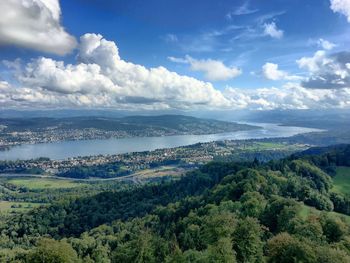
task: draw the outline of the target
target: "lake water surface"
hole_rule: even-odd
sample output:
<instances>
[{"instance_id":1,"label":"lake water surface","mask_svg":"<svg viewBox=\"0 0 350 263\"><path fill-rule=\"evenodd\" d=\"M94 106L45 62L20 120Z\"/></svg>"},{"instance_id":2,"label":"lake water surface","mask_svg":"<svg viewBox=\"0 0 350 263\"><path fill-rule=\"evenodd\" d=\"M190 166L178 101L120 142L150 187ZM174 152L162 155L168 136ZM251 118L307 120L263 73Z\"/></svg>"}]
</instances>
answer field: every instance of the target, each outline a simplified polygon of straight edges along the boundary
<instances>
[{"instance_id":1,"label":"lake water surface","mask_svg":"<svg viewBox=\"0 0 350 263\"><path fill-rule=\"evenodd\" d=\"M174 136L152 137L137 137L133 138L93 140L73 141L64 141L51 143L33 144L26 144L13 147L5 151L0 151L0 160L33 159L33 158L46 157L56 160L65 159L72 157L105 154L119 154L131 152L148 151L157 149L168 148L183 146L199 143L224 140L233 140L256 139L269 138L288 137L303 133L321 131L317 129L299 127L281 126L274 124L248 123L262 127L262 129L225 133L205 135L184 135Z\"/></svg>"}]
</instances>

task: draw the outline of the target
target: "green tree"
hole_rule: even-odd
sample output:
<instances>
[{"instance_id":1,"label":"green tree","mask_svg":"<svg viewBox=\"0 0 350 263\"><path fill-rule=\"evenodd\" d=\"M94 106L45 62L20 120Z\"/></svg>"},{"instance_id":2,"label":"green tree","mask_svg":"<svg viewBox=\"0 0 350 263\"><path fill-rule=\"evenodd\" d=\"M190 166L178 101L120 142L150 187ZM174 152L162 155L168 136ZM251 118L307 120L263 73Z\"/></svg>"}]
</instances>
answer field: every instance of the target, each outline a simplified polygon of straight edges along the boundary
<instances>
[{"instance_id":1,"label":"green tree","mask_svg":"<svg viewBox=\"0 0 350 263\"><path fill-rule=\"evenodd\" d=\"M301 220L299 219L294 221L293 229L290 232L295 235L302 238L307 238L313 241L318 242L319 242L324 239L323 236L323 232L322 227L318 219L318 217L311 215L305 220Z\"/></svg>"},{"instance_id":2,"label":"green tree","mask_svg":"<svg viewBox=\"0 0 350 263\"><path fill-rule=\"evenodd\" d=\"M91 256L94 261L94 262L99 263L110 263L111 261L109 257L109 255L110 251L108 247L100 245L98 245L93 251Z\"/></svg>"},{"instance_id":3,"label":"green tree","mask_svg":"<svg viewBox=\"0 0 350 263\"><path fill-rule=\"evenodd\" d=\"M39 241L37 247L28 255L27 260L28 263L44 263L42 262L49 263L77 263L81 261L78 258L77 254L70 244L64 241L57 241L52 239L44 238Z\"/></svg>"},{"instance_id":4,"label":"green tree","mask_svg":"<svg viewBox=\"0 0 350 263\"><path fill-rule=\"evenodd\" d=\"M220 238L229 237L230 237L233 231L236 221L234 214L225 212L222 213L210 215L205 217L204 220L202 227L202 234L201 238L202 240L206 245L216 243Z\"/></svg>"},{"instance_id":5,"label":"green tree","mask_svg":"<svg viewBox=\"0 0 350 263\"><path fill-rule=\"evenodd\" d=\"M236 259L234 251L232 247L232 243L231 239L227 238L222 238L215 244L209 246L206 252L206 257L207 261L205 262L216 263L235 263Z\"/></svg>"},{"instance_id":6,"label":"green tree","mask_svg":"<svg viewBox=\"0 0 350 263\"><path fill-rule=\"evenodd\" d=\"M242 206L241 210L244 216L247 216L259 218L262 213L264 210L266 205L266 201L264 197L264 196L257 192L248 192L244 194L243 194L241 198L240 199Z\"/></svg>"},{"instance_id":7,"label":"green tree","mask_svg":"<svg viewBox=\"0 0 350 263\"><path fill-rule=\"evenodd\" d=\"M185 263L186 261L185 257L182 252L177 243L176 239L174 237L174 241L173 239L170 244L171 248L171 254L167 256L165 262L168 263Z\"/></svg>"},{"instance_id":8,"label":"green tree","mask_svg":"<svg viewBox=\"0 0 350 263\"><path fill-rule=\"evenodd\" d=\"M334 218L330 216L324 214L321 218L321 222L324 234L326 237L328 242L338 242L347 234L348 230L348 226L342 221L338 218Z\"/></svg>"},{"instance_id":9,"label":"green tree","mask_svg":"<svg viewBox=\"0 0 350 263\"><path fill-rule=\"evenodd\" d=\"M261 239L262 234L262 230L260 225L257 220L253 218L248 217L239 221L234 231L233 236L233 247L236 252L237 261L244 263L252 263L256 262L259 263L263 261L263 243Z\"/></svg>"},{"instance_id":10,"label":"green tree","mask_svg":"<svg viewBox=\"0 0 350 263\"><path fill-rule=\"evenodd\" d=\"M271 263L316 263L316 256L310 245L305 241L301 242L287 233L281 233L270 239L267 243L267 250L268 262Z\"/></svg>"},{"instance_id":11,"label":"green tree","mask_svg":"<svg viewBox=\"0 0 350 263\"><path fill-rule=\"evenodd\" d=\"M136 238L129 241L121 245L115 250L113 254L113 258L112 262L116 262L117 263L121 262L126 263L130 262L131 263L149 263L156 262L155 252L156 248L154 247L152 234L149 230L145 230L140 233Z\"/></svg>"},{"instance_id":12,"label":"green tree","mask_svg":"<svg viewBox=\"0 0 350 263\"><path fill-rule=\"evenodd\" d=\"M346 263L350 262L350 256L344 251L327 247L319 247L317 250L317 263Z\"/></svg>"}]
</instances>

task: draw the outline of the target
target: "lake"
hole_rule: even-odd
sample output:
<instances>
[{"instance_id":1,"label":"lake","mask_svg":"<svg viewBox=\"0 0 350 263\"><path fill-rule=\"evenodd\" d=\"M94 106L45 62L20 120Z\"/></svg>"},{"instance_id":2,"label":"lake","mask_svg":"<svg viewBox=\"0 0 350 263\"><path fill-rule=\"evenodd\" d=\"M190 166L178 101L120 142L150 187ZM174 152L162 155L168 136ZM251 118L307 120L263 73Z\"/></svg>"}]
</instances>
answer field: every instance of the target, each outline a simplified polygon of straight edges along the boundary
<instances>
[{"instance_id":1,"label":"lake","mask_svg":"<svg viewBox=\"0 0 350 263\"><path fill-rule=\"evenodd\" d=\"M152 137L140 137L117 139L117 138L98 140L64 141L51 143L33 144L26 144L13 147L5 151L0 151L0 160L32 159L42 157L47 157L56 160L60 160L80 156L94 155L121 154L130 152L149 151L157 149L179 147L199 143L224 140L233 140L256 139L269 138L288 137L303 133L305 133L322 130L301 127L281 126L276 124L256 123L248 123L262 127L262 129L225 133L205 135L184 135L174 136Z\"/></svg>"}]
</instances>

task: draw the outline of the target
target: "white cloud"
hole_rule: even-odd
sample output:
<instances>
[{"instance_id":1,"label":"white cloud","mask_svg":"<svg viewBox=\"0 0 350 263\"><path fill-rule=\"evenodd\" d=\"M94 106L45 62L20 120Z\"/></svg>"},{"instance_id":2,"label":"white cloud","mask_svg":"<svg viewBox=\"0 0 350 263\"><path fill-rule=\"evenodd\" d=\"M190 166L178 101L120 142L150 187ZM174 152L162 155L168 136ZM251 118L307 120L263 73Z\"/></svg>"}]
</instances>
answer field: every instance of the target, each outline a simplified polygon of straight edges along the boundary
<instances>
[{"instance_id":1,"label":"white cloud","mask_svg":"<svg viewBox=\"0 0 350 263\"><path fill-rule=\"evenodd\" d=\"M336 48L336 44L333 43L329 41L325 40L321 38L317 41L318 46L319 46L325 50L332 50L335 46Z\"/></svg>"},{"instance_id":2,"label":"white cloud","mask_svg":"<svg viewBox=\"0 0 350 263\"><path fill-rule=\"evenodd\" d=\"M263 74L265 77L266 78L270 80L279 80L283 79L286 75L286 73L285 72L278 69L278 64L271 63L267 62L269 63L265 63L262 68L263 70Z\"/></svg>"},{"instance_id":3,"label":"white cloud","mask_svg":"<svg viewBox=\"0 0 350 263\"><path fill-rule=\"evenodd\" d=\"M222 81L234 78L242 74L241 68L234 67L230 67L226 66L223 62L219 60L207 59L195 59L187 55L185 58L168 57L169 60L176 63L182 63L190 65L191 70L195 71L204 72L205 78L211 81Z\"/></svg>"},{"instance_id":4,"label":"white cloud","mask_svg":"<svg viewBox=\"0 0 350 263\"><path fill-rule=\"evenodd\" d=\"M162 37L164 41L170 43L174 43L178 42L178 37L174 34L168 34Z\"/></svg>"},{"instance_id":5,"label":"white cloud","mask_svg":"<svg viewBox=\"0 0 350 263\"><path fill-rule=\"evenodd\" d=\"M278 64L268 62L263 65L262 70L263 74L266 79L273 80L300 80L301 78L297 76L293 76L288 74L287 72L280 70Z\"/></svg>"},{"instance_id":6,"label":"white cloud","mask_svg":"<svg viewBox=\"0 0 350 263\"><path fill-rule=\"evenodd\" d=\"M280 88L273 87L253 89L244 89L228 87L222 93L228 103L224 105L219 104L211 108L220 109L252 109L261 110L284 109L309 109L332 108L350 108L350 89L308 89L294 83L288 83ZM174 105L168 104L166 100L160 101L150 99L148 105L144 98L133 97L134 103L130 101L132 98L125 100L121 97L116 97L112 94L103 92L87 93L73 92L66 94L37 87L15 87L4 81L0 81L0 108L6 109L13 108L17 109L22 108L45 108L66 107L103 108L134 109L157 110L174 108ZM177 108L187 109L195 109L197 104L179 104ZM209 105L203 105L207 110Z\"/></svg>"},{"instance_id":7,"label":"white cloud","mask_svg":"<svg viewBox=\"0 0 350 263\"><path fill-rule=\"evenodd\" d=\"M280 39L283 37L284 33L284 31L280 29L279 30L277 26L274 21L270 23L266 23L263 25L264 29L264 34L269 36L273 38Z\"/></svg>"},{"instance_id":8,"label":"white cloud","mask_svg":"<svg viewBox=\"0 0 350 263\"><path fill-rule=\"evenodd\" d=\"M199 71L204 72L205 76L208 80L214 81L218 81L231 79L236 77L242 74L242 72L239 68L235 67L228 67L224 65L222 61L209 59L203 59L199 60L191 58L192 57L187 57L188 60L190 64L193 71Z\"/></svg>"},{"instance_id":9,"label":"white cloud","mask_svg":"<svg viewBox=\"0 0 350 263\"><path fill-rule=\"evenodd\" d=\"M217 105L211 108L220 109L252 109L261 110L284 109L309 109L332 108L350 108L350 89L306 89L295 83L288 83L280 88L275 87L252 89L244 89L228 87L222 93L229 105ZM77 93L63 94L41 88L25 87L15 87L4 81L0 81L0 108L14 108L18 109L23 107L34 108L74 107L115 108L128 110L133 109L157 110L173 108L173 105L169 105L166 101L161 101L145 104L144 97L139 100L144 102L143 104L124 101L115 97L108 93ZM188 109L196 109L196 104L186 104ZM185 105L180 105L183 110ZM207 109L208 105L202 105ZM135 96L134 100L138 100Z\"/></svg>"},{"instance_id":10,"label":"white cloud","mask_svg":"<svg viewBox=\"0 0 350 263\"><path fill-rule=\"evenodd\" d=\"M244 2L244 3L233 11L230 12L226 14L226 18L230 20L235 16L247 15L255 13L259 11L258 9L251 9L249 6L249 2Z\"/></svg>"},{"instance_id":11,"label":"white cloud","mask_svg":"<svg viewBox=\"0 0 350 263\"><path fill-rule=\"evenodd\" d=\"M303 57L296 61L300 68L305 69L309 71L310 75L308 79L302 82L303 86L308 88L329 89L333 89L350 88L350 52L340 52L329 55L324 51L318 51L311 57Z\"/></svg>"},{"instance_id":12,"label":"white cloud","mask_svg":"<svg viewBox=\"0 0 350 263\"><path fill-rule=\"evenodd\" d=\"M213 84L171 72L163 67L148 68L125 61L121 58L115 43L104 39L101 35L91 34L82 35L78 51L77 62L73 64L68 64L48 58L37 58L26 64L17 61L13 63L5 62L13 70L19 84L12 84L0 80L0 108L27 108L81 107L129 109L143 109L147 110L158 109L241 109L275 109L340 108L350 108L350 88L346 87L339 89L308 89L294 83L289 83L279 88L237 89L229 87L222 92L214 88ZM342 60L350 71L350 65L345 54L336 53L329 57L321 54L311 63L312 58L305 58L302 64L307 68L323 70L321 61L328 59L339 64ZM276 74L280 78L288 79L289 75L274 66L271 75Z\"/></svg>"},{"instance_id":13,"label":"white cloud","mask_svg":"<svg viewBox=\"0 0 350 263\"><path fill-rule=\"evenodd\" d=\"M163 67L152 68L148 69L143 66L124 61L120 57L115 42L105 40L101 35L91 34L86 34L81 37L77 59L79 63L73 64L68 64L48 58L38 58L25 65L20 71L16 70L17 80L25 87L50 97L54 95L58 103L77 105L86 104L91 106L114 107L125 107L138 104L140 108L151 106L165 108L169 107L176 108L183 108L204 105L208 107L226 107L230 104L224 97L221 92L215 89L212 84L172 72Z\"/></svg>"},{"instance_id":14,"label":"white cloud","mask_svg":"<svg viewBox=\"0 0 350 263\"><path fill-rule=\"evenodd\" d=\"M326 56L326 52L322 50L320 50L316 52L313 57L303 57L300 59L296 61L299 67L303 69L305 69L313 73L319 71L322 66L330 62L331 62Z\"/></svg>"},{"instance_id":15,"label":"white cloud","mask_svg":"<svg viewBox=\"0 0 350 263\"><path fill-rule=\"evenodd\" d=\"M331 8L333 12L337 12L346 16L349 23L350 21L350 0L330 0L331 5L330 8Z\"/></svg>"},{"instance_id":16,"label":"white cloud","mask_svg":"<svg viewBox=\"0 0 350 263\"><path fill-rule=\"evenodd\" d=\"M58 0L2 0L0 3L1 16L0 17L0 44L13 45L61 55L68 53L76 46L76 42L75 38L67 33L60 23L61 12Z\"/></svg>"},{"instance_id":17,"label":"white cloud","mask_svg":"<svg viewBox=\"0 0 350 263\"><path fill-rule=\"evenodd\" d=\"M185 58L181 58L170 56L169 55L168 60L175 63L186 64L188 64L189 63L187 59Z\"/></svg>"},{"instance_id":18,"label":"white cloud","mask_svg":"<svg viewBox=\"0 0 350 263\"><path fill-rule=\"evenodd\" d=\"M70 64L66 65L61 61L56 61L49 58L39 58L26 65L25 69L19 77L20 82L27 86L34 87L38 87L47 90L65 94L79 93L86 94L91 93L95 94L99 93L108 92L112 93L117 91L117 88L111 80L101 72L101 67L96 64L86 64L82 63L75 65Z\"/></svg>"},{"instance_id":19,"label":"white cloud","mask_svg":"<svg viewBox=\"0 0 350 263\"><path fill-rule=\"evenodd\" d=\"M302 87L298 84L292 83L288 83L280 88L271 87L273 88L246 89L246 90L231 88L227 88L224 92L224 94L236 108L245 108L261 110L286 109L309 109L332 108L350 108L350 89L333 90L317 89L307 89Z\"/></svg>"}]
</instances>

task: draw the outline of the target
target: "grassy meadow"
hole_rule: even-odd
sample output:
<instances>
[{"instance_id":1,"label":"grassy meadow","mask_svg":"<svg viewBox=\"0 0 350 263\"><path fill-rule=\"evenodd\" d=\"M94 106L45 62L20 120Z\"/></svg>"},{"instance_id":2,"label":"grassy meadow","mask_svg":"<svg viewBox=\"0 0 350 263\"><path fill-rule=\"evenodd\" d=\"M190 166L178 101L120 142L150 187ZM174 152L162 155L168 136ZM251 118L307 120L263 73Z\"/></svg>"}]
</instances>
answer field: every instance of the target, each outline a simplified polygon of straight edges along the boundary
<instances>
[{"instance_id":1,"label":"grassy meadow","mask_svg":"<svg viewBox=\"0 0 350 263\"><path fill-rule=\"evenodd\" d=\"M45 178L15 178L13 179L8 179L8 183L21 187L24 187L32 190L35 189L51 189L68 188L72 188L86 185L84 183L70 180L63 179Z\"/></svg>"},{"instance_id":2,"label":"grassy meadow","mask_svg":"<svg viewBox=\"0 0 350 263\"><path fill-rule=\"evenodd\" d=\"M42 205L45 205L40 203L22 202L16 202L4 201L0 201L0 213L5 213L24 212L29 211L29 210Z\"/></svg>"},{"instance_id":3,"label":"grassy meadow","mask_svg":"<svg viewBox=\"0 0 350 263\"><path fill-rule=\"evenodd\" d=\"M333 179L333 186L332 191L342 194L350 194L350 167L337 167L336 174L336 175Z\"/></svg>"}]
</instances>

